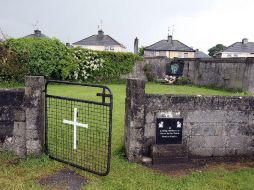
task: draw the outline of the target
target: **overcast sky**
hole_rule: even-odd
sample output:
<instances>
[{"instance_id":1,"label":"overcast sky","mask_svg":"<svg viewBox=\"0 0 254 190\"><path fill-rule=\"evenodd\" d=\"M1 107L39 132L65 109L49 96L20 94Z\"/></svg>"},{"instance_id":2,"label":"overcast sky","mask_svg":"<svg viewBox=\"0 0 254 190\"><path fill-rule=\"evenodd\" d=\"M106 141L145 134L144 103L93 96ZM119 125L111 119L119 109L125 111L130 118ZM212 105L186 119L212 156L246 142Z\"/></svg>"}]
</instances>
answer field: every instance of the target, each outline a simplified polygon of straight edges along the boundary
<instances>
[{"instance_id":1,"label":"overcast sky","mask_svg":"<svg viewBox=\"0 0 254 190\"><path fill-rule=\"evenodd\" d=\"M3 32L12 37L21 37L33 33L34 25L38 21L38 28L46 35L52 37L56 37L65 43L68 42L72 43L91 35L97 33L97 28L102 18L104 33L108 34L127 47L129 51L133 51L133 43L136 36L140 39L140 46L145 46L150 45L162 39L166 39L168 32L168 27L175 26L173 38L179 40L189 46L205 51L219 42L227 46L246 37L251 41L254 41L254 26L253 22L254 14L254 0L0 0L0 26Z\"/></svg>"}]
</instances>

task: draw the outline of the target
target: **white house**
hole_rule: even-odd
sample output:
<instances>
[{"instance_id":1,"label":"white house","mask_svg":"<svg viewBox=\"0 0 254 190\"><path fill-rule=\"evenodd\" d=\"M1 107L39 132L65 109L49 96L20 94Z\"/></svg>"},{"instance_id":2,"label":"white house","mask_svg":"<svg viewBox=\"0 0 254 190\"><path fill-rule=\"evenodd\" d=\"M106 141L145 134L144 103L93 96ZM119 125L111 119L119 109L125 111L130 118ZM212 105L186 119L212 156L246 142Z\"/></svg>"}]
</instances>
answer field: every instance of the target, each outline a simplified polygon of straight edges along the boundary
<instances>
[{"instance_id":1,"label":"white house","mask_svg":"<svg viewBox=\"0 0 254 190\"><path fill-rule=\"evenodd\" d=\"M248 40L249 39L245 38L241 41L243 42L237 42L231 45L221 52L217 53L217 57L225 58L238 57L254 57L254 43L252 42L248 42Z\"/></svg>"},{"instance_id":2,"label":"white house","mask_svg":"<svg viewBox=\"0 0 254 190\"><path fill-rule=\"evenodd\" d=\"M93 50L104 51L120 52L124 52L126 51L126 47L120 43L118 42L110 36L104 34L103 30L99 30L97 35L93 35L91 36L81 40L74 43L73 44L74 47L80 47Z\"/></svg>"}]
</instances>

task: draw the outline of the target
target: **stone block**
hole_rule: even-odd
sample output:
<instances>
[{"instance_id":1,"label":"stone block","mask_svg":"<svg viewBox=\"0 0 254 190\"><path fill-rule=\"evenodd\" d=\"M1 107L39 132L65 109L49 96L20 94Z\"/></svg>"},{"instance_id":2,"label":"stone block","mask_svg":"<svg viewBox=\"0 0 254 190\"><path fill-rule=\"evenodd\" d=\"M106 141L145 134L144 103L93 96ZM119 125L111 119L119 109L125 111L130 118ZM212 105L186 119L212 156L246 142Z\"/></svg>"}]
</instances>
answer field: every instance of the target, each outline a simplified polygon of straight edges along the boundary
<instances>
[{"instance_id":1,"label":"stone block","mask_svg":"<svg viewBox=\"0 0 254 190\"><path fill-rule=\"evenodd\" d=\"M146 112L146 117L144 118L146 118L145 122L148 123L154 123L155 121L155 117L153 113L152 112L148 112L147 114Z\"/></svg>"},{"instance_id":2,"label":"stone block","mask_svg":"<svg viewBox=\"0 0 254 190\"><path fill-rule=\"evenodd\" d=\"M237 136L232 136L228 137L228 147L231 148L236 148L234 149L238 148L237 149L246 147L247 145L248 147L248 138L245 137L247 136L239 135Z\"/></svg>"},{"instance_id":3,"label":"stone block","mask_svg":"<svg viewBox=\"0 0 254 190\"><path fill-rule=\"evenodd\" d=\"M188 115L186 119L186 122L193 122L210 123L220 123L225 121L224 112L219 110L209 111L211 110L201 111L197 110L199 111L193 111L188 113Z\"/></svg>"},{"instance_id":4,"label":"stone block","mask_svg":"<svg viewBox=\"0 0 254 190\"><path fill-rule=\"evenodd\" d=\"M14 122L13 136L21 137L25 137L26 133L26 123L24 122Z\"/></svg>"},{"instance_id":5,"label":"stone block","mask_svg":"<svg viewBox=\"0 0 254 190\"><path fill-rule=\"evenodd\" d=\"M42 152L42 146L41 142L42 144L41 140L27 140L26 143L27 154L29 154L36 155L36 156L41 154Z\"/></svg>"},{"instance_id":6,"label":"stone block","mask_svg":"<svg viewBox=\"0 0 254 190\"><path fill-rule=\"evenodd\" d=\"M156 130L155 123L151 123L149 124L145 124L144 129L144 135L146 138L151 137L155 137L156 135Z\"/></svg>"},{"instance_id":7,"label":"stone block","mask_svg":"<svg viewBox=\"0 0 254 190\"><path fill-rule=\"evenodd\" d=\"M206 136L204 141L203 148L226 148L228 145L228 137L226 136Z\"/></svg>"},{"instance_id":8,"label":"stone block","mask_svg":"<svg viewBox=\"0 0 254 190\"><path fill-rule=\"evenodd\" d=\"M203 146L205 142L205 137L203 136L191 136L185 140L187 140L187 146L190 151L195 150L195 149L203 147Z\"/></svg>"},{"instance_id":9,"label":"stone block","mask_svg":"<svg viewBox=\"0 0 254 190\"><path fill-rule=\"evenodd\" d=\"M14 121L24 122L26 119L25 111L23 110L14 110Z\"/></svg>"},{"instance_id":10,"label":"stone block","mask_svg":"<svg viewBox=\"0 0 254 190\"><path fill-rule=\"evenodd\" d=\"M249 119L249 115L246 112L242 111L228 111L226 112L225 113L225 122L230 123L247 123Z\"/></svg>"},{"instance_id":11,"label":"stone block","mask_svg":"<svg viewBox=\"0 0 254 190\"><path fill-rule=\"evenodd\" d=\"M209 157L213 156L214 148L205 148L197 147L197 148L190 151L189 153L190 157Z\"/></svg>"}]
</instances>

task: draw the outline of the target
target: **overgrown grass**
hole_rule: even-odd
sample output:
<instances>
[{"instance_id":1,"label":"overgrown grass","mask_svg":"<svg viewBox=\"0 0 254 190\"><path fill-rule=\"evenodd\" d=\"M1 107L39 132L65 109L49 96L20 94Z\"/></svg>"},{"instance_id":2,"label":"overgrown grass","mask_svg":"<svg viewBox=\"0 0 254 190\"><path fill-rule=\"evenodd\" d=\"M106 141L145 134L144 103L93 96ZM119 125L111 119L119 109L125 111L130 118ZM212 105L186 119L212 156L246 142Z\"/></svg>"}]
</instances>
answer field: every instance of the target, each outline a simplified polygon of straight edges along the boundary
<instances>
[{"instance_id":1,"label":"overgrown grass","mask_svg":"<svg viewBox=\"0 0 254 190\"><path fill-rule=\"evenodd\" d=\"M130 163L125 159L123 150L124 122L125 98L125 84L113 84L108 86L112 89L114 96L113 125L112 154L111 171L109 175L104 177L100 177L78 169L72 168L80 174L88 179L89 184L83 187L83 189L95 190L100 189L106 190L108 189L131 190L139 189L191 190L215 190L219 189L248 190L254 189L254 168L244 169L236 171L228 171L223 168L211 171L201 172L194 172L187 176L179 178L165 175L151 170L138 164ZM51 174L56 170L63 167L70 167L55 161L51 160L46 156L42 156L40 159L29 158L23 161L17 162L14 156L7 153L0 153L0 189L38 189L42 188L37 184L38 179ZM235 93L227 91L202 88L191 86L170 86L148 83L145 90L149 93L187 94L214 95L221 95L225 96L234 95L246 95L243 93ZM95 91L75 86L51 85L48 90L51 94L81 98L91 98Z\"/></svg>"}]
</instances>

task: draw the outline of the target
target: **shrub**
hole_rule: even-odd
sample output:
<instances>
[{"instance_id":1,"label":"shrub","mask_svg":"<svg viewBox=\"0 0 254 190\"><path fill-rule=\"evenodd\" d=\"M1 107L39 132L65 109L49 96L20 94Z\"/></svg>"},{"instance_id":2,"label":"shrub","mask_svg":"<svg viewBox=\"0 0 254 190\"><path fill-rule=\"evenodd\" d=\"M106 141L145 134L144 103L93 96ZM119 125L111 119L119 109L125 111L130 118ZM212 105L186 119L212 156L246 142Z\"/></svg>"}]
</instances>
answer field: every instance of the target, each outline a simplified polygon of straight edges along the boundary
<instances>
[{"instance_id":1,"label":"shrub","mask_svg":"<svg viewBox=\"0 0 254 190\"><path fill-rule=\"evenodd\" d=\"M14 52L7 48L5 44L4 43L0 43L0 81L14 81L23 82L23 80L25 76L27 73L26 65L21 62L26 60L28 58L23 55L19 56Z\"/></svg>"},{"instance_id":2,"label":"shrub","mask_svg":"<svg viewBox=\"0 0 254 190\"><path fill-rule=\"evenodd\" d=\"M95 73L96 80L99 81L117 81L119 80L121 75L127 74L131 72L136 61L141 60L144 58L132 53L115 52L101 51L97 51L98 55L104 60L103 66L99 71Z\"/></svg>"},{"instance_id":3,"label":"shrub","mask_svg":"<svg viewBox=\"0 0 254 190\"><path fill-rule=\"evenodd\" d=\"M153 82L151 81L155 81L156 76L155 75L152 71L152 66L148 64L145 64L143 68L143 70L147 78L147 80Z\"/></svg>"},{"instance_id":4,"label":"shrub","mask_svg":"<svg viewBox=\"0 0 254 190\"><path fill-rule=\"evenodd\" d=\"M123 74L127 74L132 71L134 65L137 60L141 60L142 58L132 53L109 52L105 51L96 51L80 48L75 48L73 49L75 57L78 61L78 66L77 70L73 74L73 78L78 80L85 81L89 80L92 81L102 82L106 82L110 81L111 82L120 80L120 76Z\"/></svg>"},{"instance_id":5,"label":"shrub","mask_svg":"<svg viewBox=\"0 0 254 190\"><path fill-rule=\"evenodd\" d=\"M99 57L98 53L90 50L79 48L74 48L73 50L75 58L76 58L78 62L78 66L76 70L73 73L73 78L80 81L93 80L95 79L95 73L100 69L103 67L104 60L103 59Z\"/></svg>"},{"instance_id":6,"label":"shrub","mask_svg":"<svg viewBox=\"0 0 254 190\"><path fill-rule=\"evenodd\" d=\"M73 56L71 51L62 43L58 39L40 38L21 38L17 39L9 39L6 43L9 48L16 53L19 58L26 57L26 59L20 59L20 63L16 64L22 64L26 66L29 75L42 75L48 78L61 79L66 79L70 73L76 69L77 63Z\"/></svg>"}]
</instances>

